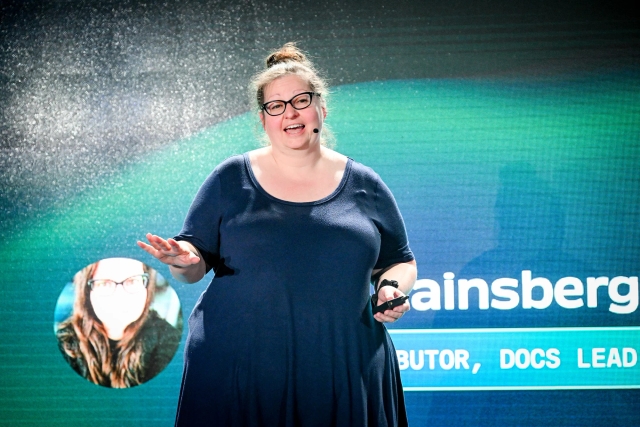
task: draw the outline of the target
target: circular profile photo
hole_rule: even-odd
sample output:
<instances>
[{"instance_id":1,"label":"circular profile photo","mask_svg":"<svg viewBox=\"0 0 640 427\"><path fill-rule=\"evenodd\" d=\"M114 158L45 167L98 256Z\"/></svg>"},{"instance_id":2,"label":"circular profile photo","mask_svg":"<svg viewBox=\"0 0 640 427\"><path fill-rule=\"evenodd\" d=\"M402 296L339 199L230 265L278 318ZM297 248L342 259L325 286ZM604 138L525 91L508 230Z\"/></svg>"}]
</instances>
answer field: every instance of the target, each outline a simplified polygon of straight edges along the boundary
<instances>
[{"instance_id":1,"label":"circular profile photo","mask_svg":"<svg viewBox=\"0 0 640 427\"><path fill-rule=\"evenodd\" d=\"M72 282L67 284L58 299L55 311L54 328L60 351L67 362L80 376L98 385L111 388L125 388L137 386L148 381L160 373L173 358L181 339L183 322L180 303L176 293L158 272L139 261L127 258L107 258L89 265L76 273Z\"/></svg>"}]
</instances>

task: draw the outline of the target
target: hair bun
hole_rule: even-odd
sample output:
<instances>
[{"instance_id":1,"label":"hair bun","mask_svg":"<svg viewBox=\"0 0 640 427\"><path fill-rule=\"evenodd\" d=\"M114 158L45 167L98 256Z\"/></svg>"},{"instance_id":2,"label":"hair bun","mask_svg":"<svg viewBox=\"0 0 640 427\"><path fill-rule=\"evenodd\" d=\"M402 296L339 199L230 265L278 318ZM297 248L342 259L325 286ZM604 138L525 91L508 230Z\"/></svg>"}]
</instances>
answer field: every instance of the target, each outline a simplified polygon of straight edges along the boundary
<instances>
[{"instance_id":1,"label":"hair bun","mask_svg":"<svg viewBox=\"0 0 640 427\"><path fill-rule=\"evenodd\" d=\"M284 45L278 50L269 55L266 60L266 64L267 68L270 68L277 64L285 62L298 62L303 64L309 66L310 64L303 52L298 49L293 42L289 42Z\"/></svg>"}]
</instances>

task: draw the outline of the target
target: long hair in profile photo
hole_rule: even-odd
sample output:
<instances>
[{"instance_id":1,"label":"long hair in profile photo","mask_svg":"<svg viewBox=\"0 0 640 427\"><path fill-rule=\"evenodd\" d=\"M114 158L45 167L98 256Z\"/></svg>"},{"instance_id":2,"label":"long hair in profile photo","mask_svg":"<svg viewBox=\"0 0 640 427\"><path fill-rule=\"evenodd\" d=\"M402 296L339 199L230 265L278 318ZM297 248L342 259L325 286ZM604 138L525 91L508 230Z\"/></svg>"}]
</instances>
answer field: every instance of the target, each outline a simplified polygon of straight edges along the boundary
<instances>
[{"instance_id":1,"label":"long hair in profile photo","mask_svg":"<svg viewBox=\"0 0 640 427\"><path fill-rule=\"evenodd\" d=\"M125 388L138 385L142 382L141 373L143 368L142 363L142 341L137 339L141 327L144 323L149 313L149 309L154 297L156 286L156 271L143 264L143 271L149 275L147 287L147 297L143 312L140 317L125 328L123 336L112 350L106 329L95 313L90 300L91 287L86 284L92 278L99 261L82 269L75 275L73 280L76 296L72 315L66 320L60 324L56 334L62 350L69 360L80 360L84 361L78 368L81 374L93 383L114 388Z\"/></svg>"}]
</instances>

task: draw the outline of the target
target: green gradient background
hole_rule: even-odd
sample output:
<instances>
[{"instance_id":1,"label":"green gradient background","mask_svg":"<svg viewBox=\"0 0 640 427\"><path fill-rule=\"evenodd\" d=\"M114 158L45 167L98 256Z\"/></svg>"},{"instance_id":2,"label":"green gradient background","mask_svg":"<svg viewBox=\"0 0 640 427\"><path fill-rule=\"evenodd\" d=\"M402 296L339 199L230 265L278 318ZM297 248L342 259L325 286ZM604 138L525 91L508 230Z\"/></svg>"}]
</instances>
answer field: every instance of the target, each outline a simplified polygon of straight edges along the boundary
<instances>
[{"instance_id":1,"label":"green gradient background","mask_svg":"<svg viewBox=\"0 0 640 427\"><path fill-rule=\"evenodd\" d=\"M335 88L328 119L337 137L337 150L375 169L392 189L402 210L422 279L457 270L496 244L494 208L499 187L499 171L504 165L522 161L532 166L560 197L567 218L562 249L605 274L636 275L640 272L640 208L640 76L633 74L567 76L544 80L413 80L364 83ZM177 232L199 185L216 165L228 156L258 147L259 123L251 114L244 114L153 154L140 163L115 172L95 188L62 203L37 222L15 222L0 250L3 278L0 365L0 388L3 394L0 421L1 425L88 425L171 425L175 411L181 375L182 344L170 365L149 383L127 390L104 389L87 382L74 373L60 355L52 329L53 313L59 293L77 270L102 258L118 256L138 258L169 278L168 270L136 247L135 241L149 231L167 237ZM211 277L187 287L170 279L187 315ZM428 315L413 312L403 327L429 327ZM636 312L620 321L638 324Z\"/></svg>"}]
</instances>

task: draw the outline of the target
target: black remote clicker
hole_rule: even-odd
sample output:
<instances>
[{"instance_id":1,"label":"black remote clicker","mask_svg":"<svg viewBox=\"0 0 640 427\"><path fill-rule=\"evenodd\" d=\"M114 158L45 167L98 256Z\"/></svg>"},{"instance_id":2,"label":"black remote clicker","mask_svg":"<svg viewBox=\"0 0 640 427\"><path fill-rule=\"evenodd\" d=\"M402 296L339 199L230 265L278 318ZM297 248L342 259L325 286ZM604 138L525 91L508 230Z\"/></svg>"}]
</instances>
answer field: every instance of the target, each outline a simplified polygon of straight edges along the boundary
<instances>
[{"instance_id":1,"label":"black remote clicker","mask_svg":"<svg viewBox=\"0 0 640 427\"><path fill-rule=\"evenodd\" d=\"M390 309L393 309L394 307L402 305L409 297L407 296L403 296L385 302L379 305L373 307L373 314L380 313Z\"/></svg>"}]
</instances>

